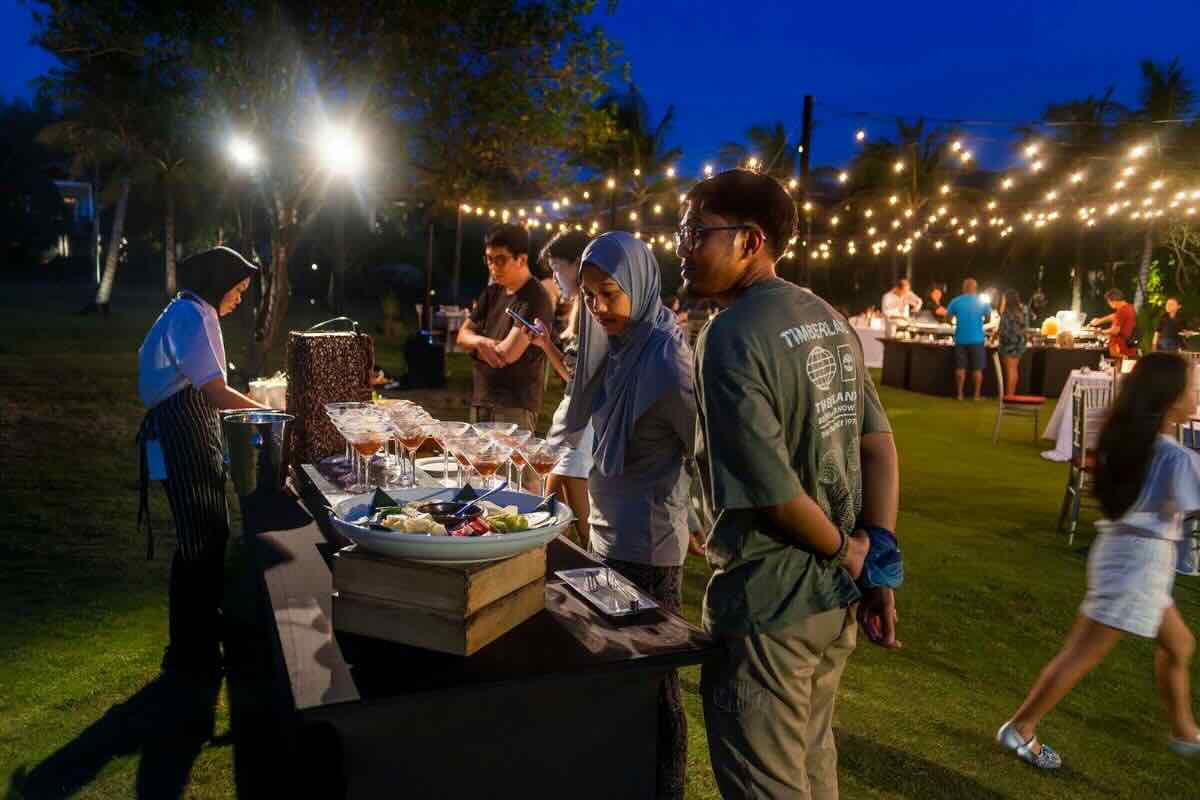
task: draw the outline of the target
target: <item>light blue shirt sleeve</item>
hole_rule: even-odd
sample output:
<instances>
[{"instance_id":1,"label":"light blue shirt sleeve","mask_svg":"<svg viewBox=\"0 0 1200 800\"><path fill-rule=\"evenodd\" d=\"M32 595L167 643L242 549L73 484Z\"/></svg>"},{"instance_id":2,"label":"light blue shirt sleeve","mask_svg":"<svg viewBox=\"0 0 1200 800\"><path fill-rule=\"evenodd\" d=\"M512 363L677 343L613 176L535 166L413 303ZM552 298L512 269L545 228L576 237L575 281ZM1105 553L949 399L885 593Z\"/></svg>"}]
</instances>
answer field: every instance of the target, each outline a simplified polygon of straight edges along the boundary
<instances>
[{"instance_id":1,"label":"light blue shirt sleeve","mask_svg":"<svg viewBox=\"0 0 1200 800\"><path fill-rule=\"evenodd\" d=\"M178 369L197 390L215 378L224 375L217 345L213 342L202 312L193 302L181 302L171 321L168 336Z\"/></svg>"}]
</instances>

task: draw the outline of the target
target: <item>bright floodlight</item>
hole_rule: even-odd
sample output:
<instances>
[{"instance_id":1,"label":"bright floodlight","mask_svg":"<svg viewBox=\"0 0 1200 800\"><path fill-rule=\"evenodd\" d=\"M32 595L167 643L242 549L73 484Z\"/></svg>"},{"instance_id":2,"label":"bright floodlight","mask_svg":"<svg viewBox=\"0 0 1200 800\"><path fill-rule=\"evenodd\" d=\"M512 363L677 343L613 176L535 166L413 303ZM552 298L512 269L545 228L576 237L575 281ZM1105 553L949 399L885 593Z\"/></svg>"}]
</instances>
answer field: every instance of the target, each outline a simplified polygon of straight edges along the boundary
<instances>
[{"instance_id":1,"label":"bright floodlight","mask_svg":"<svg viewBox=\"0 0 1200 800\"><path fill-rule=\"evenodd\" d=\"M236 137L229 143L229 155L238 167L245 169L251 169L259 164L259 153L253 142L241 137Z\"/></svg>"},{"instance_id":2,"label":"bright floodlight","mask_svg":"<svg viewBox=\"0 0 1200 800\"><path fill-rule=\"evenodd\" d=\"M361 141L353 131L344 127L329 125L322 133L318 141L318 148L322 164L332 172L342 175L355 175L362 170L365 160L365 152Z\"/></svg>"}]
</instances>

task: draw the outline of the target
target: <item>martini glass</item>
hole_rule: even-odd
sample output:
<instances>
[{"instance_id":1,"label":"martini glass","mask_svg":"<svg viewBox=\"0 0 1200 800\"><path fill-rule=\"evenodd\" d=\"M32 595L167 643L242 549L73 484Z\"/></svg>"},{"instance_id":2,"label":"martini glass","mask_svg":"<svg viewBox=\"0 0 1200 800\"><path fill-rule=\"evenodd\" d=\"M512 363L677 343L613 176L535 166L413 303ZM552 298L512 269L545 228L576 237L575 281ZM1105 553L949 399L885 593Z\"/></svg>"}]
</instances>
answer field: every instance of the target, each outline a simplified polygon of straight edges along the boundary
<instances>
[{"instance_id":1,"label":"martini glass","mask_svg":"<svg viewBox=\"0 0 1200 800\"><path fill-rule=\"evenodd\" d=\"M526 461L539 476L541 485L541 496L546 497L548 476L563 457L569 452L569 448L551 444L541 439L529 439L521 450Z\"/></svg>"},{"instance_id":2,"label":"martini glass","mask_svg":"<svg viewBox=\"0 0 1200 800\"><path fill-rule=\"evenodd\" d=\"M368 460L384 446L391 434L390 427L382 421L368 421L361 424L350 424L342 429L342 433L359 457L360 467L356 471L353 485L348 489L352 492L364 492L369 490ZM361 480L358 473L360 468L362 472Z\"/></svg>"},{"instance_id":3,"label":"martini glass","mask_svg":"<svg viewBox=\"0 0 1200 800\"><path fill-rule=\"evenodd\" d=\"M480 437L491 437L498 434L510 434L519 428L516 423L493 422L482 422L473 424L473 428Z\"/></svg>"},{"instance_id":4,"label":"martini glass","mask_svg":"<svg viewBox=\"0 0 1200 800\"><path fill-rule=\"evenodd\" d=\"M479 438L474 432L470 430L461 435L445 437L446 447L459 463L458 476L458 488L461 489L469 483L469 473L472 469L469 453L470 449Z\"/></svg>"},{"instance_id":5,"label":"martini glass","mask_svg":"<svg viewBox=\"0 0 1200 800\"><path fill-rule=\"evenodd\" d=\"M330 420L336 427L339 419L355 413L369 406L369 404L360 402L335 402L324 404L324 410ZM348 442L343 456L332 456L322 460L322 464L341 472L350 471L353 467L353 455Z\"/></svg>"},{"instance_id":6,"label":"martini glass","mask_svg":"<svg viewBox=\"0 0 1200 800\"><path fill-rule=\"evenodd\" d=\"M435 424L435 431L432 437L442 452L442 475L445 480L448 476L448 461L450 453L446 443L447 438L464 435L468 431L472 430L470 423L445 421Z\"/></svg>"},{"instance_id":7,"label":"martini glass","mask_svg":"<svg viewBox=\"0 0 1200 800\"><path fill-rule=\"evenodd\" d=\"M517 487L523 486L523 470L526 462L520 452L520 447L534 435L531 431L519 428L509 433L497 433L492 437L498 442L511 448L511 454L508 469L508 480L512 485L512 467L517 466Z\"/></svg>"},{"instance_id":8,"label":"martini glass","mask_svg":"<svg viewBox=\"0 0 1200 800\"><path fill-rule=\"evenodd\" d=\"M408 479L406 483L403 473L403 464L400 485L405 488L416 484L415 468L415 454L428 438L427 423L420 417L414 415L394 422L394 430L396 439L403 448L408 458L409 464Z\"/></svg>"},{"instance_id":9,"label":"martini glass","mask_svg":"<svg viewBox=\"0 0 1200 800\"><path fill-rule=\"evenodd\" d=\"M503 465L508 462L512 449L507 446L488 438L481 438L468 446L468 456L474 468L484 481L484 490L491 490L497 486L496 474Z\"/></svg>"}]
</instances>

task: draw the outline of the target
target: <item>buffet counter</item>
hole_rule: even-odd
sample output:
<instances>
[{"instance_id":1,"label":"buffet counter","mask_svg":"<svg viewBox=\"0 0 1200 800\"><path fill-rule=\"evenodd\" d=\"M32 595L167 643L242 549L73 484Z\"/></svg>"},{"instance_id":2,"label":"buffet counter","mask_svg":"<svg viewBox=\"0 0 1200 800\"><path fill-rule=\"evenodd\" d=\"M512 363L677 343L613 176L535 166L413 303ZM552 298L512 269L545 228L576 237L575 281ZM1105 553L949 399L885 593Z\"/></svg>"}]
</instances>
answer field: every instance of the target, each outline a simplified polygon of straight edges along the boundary
<instances>
[{"instance_id":1,"label":"buffet counter","mask_svg":"<svg viewBox=\"0 0 1200 800\"><path fill-rule=\"evenodd\" d=\"M278 674L286 677L288 697L284 704L295 724L300 766L311 771L323 797L497 797L650 798L654 797L659 683L668 670L700 663L716 652L712 639L679 617L656 608L616 621L595 611L553 575L555 571L597 565L589 555L561 537L548 545L545 609L468 658L333 631L331 619L331 555L347 544L327 521L327 508L344 496L310 465L294 473L287 492L243 498L244 536L255 561Z\"/></svg>"},{"instance_id":2,"label":"buffet counter","mask_svg":"<svg viewBox=\"0 0 1200 800\"><path fill-rule=\"evenodd\" d=\"M883 385L926 394L954 397L956 393L954 347L947 343L901 339L885 339L882 378ZM1021 359L1017 393L1050 397L1058 397L1073 370L1085 367L1097 369L1105 352L1099 349L1029 346ZM996 349L989 346L983 377L983 395L995 397L998 390L992 356ZM970 376L965 391L971 392Z\"/></svg>"}]
</instances>

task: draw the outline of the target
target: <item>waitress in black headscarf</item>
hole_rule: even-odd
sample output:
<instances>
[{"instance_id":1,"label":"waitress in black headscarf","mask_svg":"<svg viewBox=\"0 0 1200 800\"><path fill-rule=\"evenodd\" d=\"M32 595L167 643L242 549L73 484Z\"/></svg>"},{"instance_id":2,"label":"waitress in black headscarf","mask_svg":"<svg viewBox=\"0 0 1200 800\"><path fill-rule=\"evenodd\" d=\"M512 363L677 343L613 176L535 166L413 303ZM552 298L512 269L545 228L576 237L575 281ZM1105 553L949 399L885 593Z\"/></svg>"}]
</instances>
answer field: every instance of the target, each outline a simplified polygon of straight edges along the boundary
<instances>
[{"instance_id":1,"label":"waitress in black headscarf","mask_svg":"<svg viewBox=\"0 0 1200 800\"><path fill-rule=\"evenodd\" d=\"M163 670L181 670L216 677L221 671L220 623L224 575L224 550L230 534L219 411L264 407L226 384L226 357L219 319L236 309L258 268L231 249L220 247L190 257L177 266L180 290L149 331L139 351L139 396L148 410L140 430L141 500L138 525L145 516L148 528L148 557L153 557L153 537L149 529L147 490L149 478L162 480L176 526L177 546L171 565L169 597L169 645L163 660Z\"/></svg>"}]
</instances>

